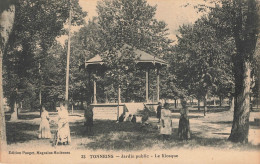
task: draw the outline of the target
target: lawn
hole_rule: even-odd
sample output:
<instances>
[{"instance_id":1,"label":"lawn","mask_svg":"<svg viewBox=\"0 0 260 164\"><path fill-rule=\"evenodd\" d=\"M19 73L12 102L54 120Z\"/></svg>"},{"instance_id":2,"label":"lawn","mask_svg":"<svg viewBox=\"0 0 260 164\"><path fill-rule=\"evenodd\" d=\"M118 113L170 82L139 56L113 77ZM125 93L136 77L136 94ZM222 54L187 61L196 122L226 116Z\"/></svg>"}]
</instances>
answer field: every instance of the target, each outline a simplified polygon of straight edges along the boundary
<instances>
[{"instance_id":1,"label":"lawn","mask_svg":"<svg viewBox=\"0 0 260 164\"><path fill-rule=\"evenodd\" d=\"M164 141L159 133L157 119L154 117L149 118L149 125L143 125L139 123L134 124L130 122L116 123L116 121L106 120L95 120L92 134L86 134L84 124L84 118L81 112L74 111L77 113L70 116L70 125L72 140L72 144L68 147L79 150L105 150L126 151L145 150L176 149L182 148L193 149L201 147L220 149L251 150L260 150L259 134L260 129L259 125L255 124L253 121L255 117L259 117L259 112L251 112L250 119L249 144L235 144L227 141L232 125L232 113L224 108L222 111L218 108L212 108L204 117L202 111L196 111L195 109L191 109L190 116L190 124L192 133L191 140L183 141L178 140L177 132L178 130L179 113L175 110L172 114L173 128L173 134L170 139L170 141ZM40 118L37 117L38 113L32 112L30 113L21 113L18 121L13 122L7 121L6 127L7 129L7 140L9 148L28 147L28 148L39 147L52 148L52 140L46 139L37 139L37 134L40 122ZM57 127L57 113L49 113L52 120L51 129L52 134L54 134Z\"/></svg>"}]
</instances>

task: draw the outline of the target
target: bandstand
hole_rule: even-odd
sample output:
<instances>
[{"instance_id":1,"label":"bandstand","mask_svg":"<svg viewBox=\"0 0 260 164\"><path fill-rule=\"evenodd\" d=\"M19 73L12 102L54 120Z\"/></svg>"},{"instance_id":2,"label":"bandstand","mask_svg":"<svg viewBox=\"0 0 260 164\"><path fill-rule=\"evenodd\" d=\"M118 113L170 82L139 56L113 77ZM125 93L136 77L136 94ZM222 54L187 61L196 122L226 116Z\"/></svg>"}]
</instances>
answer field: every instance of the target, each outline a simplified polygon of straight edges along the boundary
<instances>
[{"instance_id":1,"label":"bandstand","mask_svg":"<svg viewBox=\"0 0 260 164\"><path fill-rule=\"evenodd\" d=\"M121 100L120 91L121 93L121 89L119 86L118 91L118 102L116 103L99 103L98 100L96 91L97 84L95 79L93 79L93 101L91 105L93 109L94 115L94 119L107 119L116 120L123 112L127 112L130 114L136 114L137 111L143 109L144 105L152 107L157 106L158 103L160 99L160 69L165 66L167 66L167 62L161 59L136 48L133 48L133 52L138 56L138 58L135 62L139 68L144 69L146 74L145 91L146 101L141 103L128 103L126 102L122 103ZM97 55L89 60L85 61L85 71L87 71L90 73L95 73L98 71L105 71L107 68L104 61L101 56L102 55ZM156 101L152 103L149 99L149 70L152 69L156 69L157 74L156 81ZM122 47L130 47L129 45L125 45Z\"/></svg>"}]
</instances>

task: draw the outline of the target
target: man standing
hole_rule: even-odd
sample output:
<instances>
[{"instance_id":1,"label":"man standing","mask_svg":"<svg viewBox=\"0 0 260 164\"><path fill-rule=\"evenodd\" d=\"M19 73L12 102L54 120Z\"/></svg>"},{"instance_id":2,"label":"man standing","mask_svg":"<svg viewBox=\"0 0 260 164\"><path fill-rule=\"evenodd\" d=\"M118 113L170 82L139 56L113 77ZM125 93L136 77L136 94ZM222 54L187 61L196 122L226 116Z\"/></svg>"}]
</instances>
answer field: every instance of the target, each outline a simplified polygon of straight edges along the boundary
<instances>
[{"instance_id":1,"label":"man standing","mask_svg":"<svg viewBox=\"0 0 260 164\"><path fill-rule=\"evenodd\" d=\"M160 102L159 101L157 109L157 113L158 123L160 123L161 115L162 103Z\"/></svg>"}]
</instances>

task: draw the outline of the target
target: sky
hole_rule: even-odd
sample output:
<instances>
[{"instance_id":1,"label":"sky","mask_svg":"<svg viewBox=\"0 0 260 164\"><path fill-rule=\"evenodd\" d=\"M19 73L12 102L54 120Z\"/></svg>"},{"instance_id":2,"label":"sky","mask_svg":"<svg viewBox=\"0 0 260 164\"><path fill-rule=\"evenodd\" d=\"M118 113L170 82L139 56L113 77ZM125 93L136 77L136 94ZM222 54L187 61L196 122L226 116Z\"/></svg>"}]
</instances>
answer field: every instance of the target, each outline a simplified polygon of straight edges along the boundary
<instances>
[{"instance_id":1,"label":"sky","mask_svg":"<svg viewBox=\"0 0 260 164\"><path fill-rule=\"evenodd\" d=\"M205 4L204 0L147 0L148 4L152 5L153 6L157 5L156 15L155 16L157 20L164 21L168 25L169 33L169 38L175 40L173 44L177 44L177 39L176 34L178 34L178 28L184 24L189 24L193 23L203 14L197 12L195 8L194 10L194 6L198 4ZM87 12L87 15L85 19L87 23L87 21L93 18L93 16L97 16L96 7L98 1L101 1L99 0L79 0L79 3L82 8L82 10ZM68 37L64 35L56 39L60 42L60 43L64 45L67 38ZM72 27L72 31L77 31L81 28L79 27Z\"/></svg>"},{"instance_id":2,"label":"sky","mask_svg":"<svg viewBox=\"0 0 260 164\"><path fill-rule=\"evenodd\" d=\"M156 19L164 21L168 24L169 32L170 33L169 38L174 39L176 39L176 34L178 34L178 29L180 25L193 23L202 15L197 13L193 6L198 4L202 4L205 3L204 0L147 0L148 4L152 5L153 6L157 5L157 10L155 15ZM94 16L97 16L96 8L97 2L98 0L79 0L79 3L84 11L88 12L88 14L86 18L86 22ZM188 4L187 8L185 6Z\"/></svg>"}]
</instances>

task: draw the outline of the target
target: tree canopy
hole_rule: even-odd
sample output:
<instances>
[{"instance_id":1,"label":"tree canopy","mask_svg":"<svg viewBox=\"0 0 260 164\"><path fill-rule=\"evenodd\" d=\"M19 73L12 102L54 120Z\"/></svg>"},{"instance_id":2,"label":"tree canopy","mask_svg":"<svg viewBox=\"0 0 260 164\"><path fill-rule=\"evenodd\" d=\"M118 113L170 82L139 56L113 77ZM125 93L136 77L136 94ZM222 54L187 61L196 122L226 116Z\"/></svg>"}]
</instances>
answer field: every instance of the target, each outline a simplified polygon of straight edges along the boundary
<instances>
[{"instance_id":1,"label":"tree canopy","mask_svg":"<svg viewBox=\"0 0 260 164\"><path fill-rule=\"evenodd\" d=\"M76 47L81 47L78 54L83 53L82 58L86 60L98 53L104 60L106 65L109 69L102 75L95 76L98 84L102 84L105 88L97 88L97 90L104 93L109 97L113 98L117 93L116 89L120 84L123 89L122 92L123 98L131 100L140 101L144 100L145 86L144 70L138 67L135 62L138 57L133 50L135 48L142 50L155 56L162 57L164 56L164 52L168 52L170 48L170 44L172 41L167 37L168 33L167 23L155 19L156 7L150 5L144 0L133 0L129 1L123 0L104 1L106 0L98 2L97 7L98 16L92 20L89 21L79 32L75 34L76 41L72 44ZM156 80L152 77L156 75L151 69L150 78ZM150 90L151 94L154 91ZM102 96L102 94L97 93L97 94Z\"/></svg>"},{"instance_id":2,"label":"tree canopy","mask_svg":"<svg viewBox=\"0 0 260 164\"><path fill-rule=\"evenodd\" d=\"M35 1L27 0L25 1L18 1L16 4L16 10L15 14L14 27L9 39L9 42L5 50L4 65L5 65L4 76L5 78L4 89L5 96L9 98L9 103L12 104L16 101L22 101L22 99L27 99L29 105L27 108L31 108L31 105L37 105L32 107L35 108L38 104L33 102L37 102L40 85L48 85L50 79L44 79L51 75L46 74L50 72L45 72L50 66L49 55L53 56L49 50L53 45L57 37L63 35L66 31L64 27L67 21L69 14L69 6L72 5L72 8L76 11L72 18L72 24L79 25L83 23L83 18L86 14L81 9L77 0L73 0L71 4L67 1ZM51 63L55 65L56 63Z\"/></svg>"}]
</instances>

